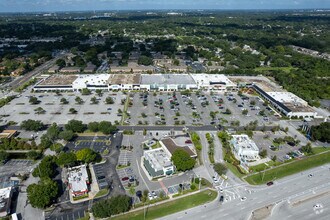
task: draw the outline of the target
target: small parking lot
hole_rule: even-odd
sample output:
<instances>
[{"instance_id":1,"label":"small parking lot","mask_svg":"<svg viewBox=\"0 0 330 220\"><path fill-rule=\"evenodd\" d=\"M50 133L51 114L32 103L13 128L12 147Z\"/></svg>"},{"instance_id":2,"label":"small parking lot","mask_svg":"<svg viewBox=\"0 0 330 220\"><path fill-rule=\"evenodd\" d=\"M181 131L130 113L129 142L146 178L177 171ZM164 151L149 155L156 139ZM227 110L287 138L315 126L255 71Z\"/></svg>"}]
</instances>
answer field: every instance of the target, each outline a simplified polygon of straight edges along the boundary
<instances>
[{"instance_id":1,"label":"small parking lot","mask_svg":"<svg viewBox=\"0 0 330 220\"><path fill-rule=\"evenodd\" d=\"M289 159L286 155L287 155L291 152L297 152L300 148L301 147L299 144L295 146L290 146L289 144L285 143L280 144L276 149L272 149L271 146L274 146L273 140L276 138L282 138L287 135L284 132L280 131L275 133L269 132L255 132L253 138L260 151L266 148L268 157L271 158L276 155L278 161L283 161Z\"/></svg>"},{"instance_id":2,"label":"small parking lot","mask_svg":"<svg viewBox=\"0 0 330 220\"><path fill-rule=\"evenodd\" d=\"M132 156L132 152L130 151L125 150L121 150L120 153L118 161L118 165L122 165L127 166L130 164L131 164Z\"/></svg>"},{"instance_id":3,"label":"small parking lot","mask_svg":"<svg viewBox=\"0 0 330 220\"><path fill-rule=\"evenodd\" d=\"M69 150L79 150L85 148L89 148L97 152L102 153L107 149L108 151L110 148L111 142L111 138L113 137L107 136L86 136L82 137L78 137L74 142L68 142L66 146Z\"/></svg>"},{"instance_id":4,"label":"small parking lot","mask_svg":"<svg viewBox=\"0 0 330 220\"><path fill-rule=\"evenodd\" d=\"M67 212L63 214L60 214L55 216L47 217L44 219L51 220L73 220L82 219L85 215L85 211L84 209L81 209L77 210L73 210L73 211L69 213Z\"/></svg>"},{"instance_id":5,"label":"small parking lot","mask_svg":"<svg viewBox=\"0 0 330 220\"><path fill-rule=\"evenodd\" d=\"M105 172L106 167L101 164L96 164L92 166L96 177L99 188L102 189L108 188L109 184L111 180L108 180L106 176L106 170Z\"/></svg>"},{"instance_id":6,"label":"small parking lot","mask_svg":"<svg viewBox=\"0 0 330 220\"><path fill-rule=\"evenodd\" d=\"M3 165L0 166L0 176L4 176L9 174L20 173L27 173L32 172L32 171L34 167L33 161L29 160L24 160L16 159L14 160L10 160Z\"/></svg>"},{"instance_id":7,"label":"small parking lot","mask_svg":"<svg viewBox=\"0 0 330 220\"><path fill-rule=\"evenodd\" d=\"M131 167L125 167L127 168L117 169L117 171L118 175L121 182L124 187L127 187L129 183L134 183L136 179L137 180L138 180L136 175L134 173Z\"/></svg>"}]
</instances>

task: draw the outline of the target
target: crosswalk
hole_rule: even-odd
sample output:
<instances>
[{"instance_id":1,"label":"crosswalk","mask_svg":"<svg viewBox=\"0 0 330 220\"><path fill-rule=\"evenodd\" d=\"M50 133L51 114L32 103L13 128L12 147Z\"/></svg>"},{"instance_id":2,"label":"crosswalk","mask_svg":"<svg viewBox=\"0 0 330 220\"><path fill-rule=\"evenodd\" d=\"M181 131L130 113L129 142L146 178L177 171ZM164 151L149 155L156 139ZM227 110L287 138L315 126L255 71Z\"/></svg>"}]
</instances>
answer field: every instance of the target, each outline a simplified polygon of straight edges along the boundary
<instances>
[{"instance_id":1,"label":"crosswalk","mask_svg":"<svg viewBox=\"0 0 330 220\"><path fill-rule=\"evenodd\" d=\"M220 194L224 196L224 203L229 202L234 200L244 198L242 197L247 197L254 193L256 191L249 189L247 189L244 184L233 184L228 181L224 180L225 179L220 179L216 185L215 183L215 187L219 192Z\"/></svg>"}]
</instances>

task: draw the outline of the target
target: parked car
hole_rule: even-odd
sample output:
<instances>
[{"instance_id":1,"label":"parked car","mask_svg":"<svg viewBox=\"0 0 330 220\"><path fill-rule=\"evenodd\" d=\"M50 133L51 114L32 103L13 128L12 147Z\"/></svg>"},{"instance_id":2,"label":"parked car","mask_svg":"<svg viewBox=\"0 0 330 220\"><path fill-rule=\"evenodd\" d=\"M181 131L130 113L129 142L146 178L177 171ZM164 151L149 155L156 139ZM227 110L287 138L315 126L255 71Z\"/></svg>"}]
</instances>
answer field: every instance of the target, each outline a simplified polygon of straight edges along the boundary
<instances>
[{"instance_id":1,"label":"parked car","mask_svg":"<svg viewBox=\"0 0 330 220\"><path fill-rule=\"evenodd\" d=\"M123 176L122 181L126 181L129 180L129 177L124 177Z\"/></svg>"},{"instance_id":2,"label":"parked car","mask_svg":"<svg viewBox=\"0 0 330 220\"><path fill-rule=\"evenodd\" d=\"M267 186L270 186L274 184L271 180L270 182L267 182Z\"/></svg>"},{"instance_id":3,"label":"parked car","mask_svg":"<svg viewBox=\"0 0 330 220\"><path fill-rule=\"evenodd\" d=\"M224 197L225 196L221 195L219 201L222 202L224 201Z\"/></svg>"}]
</instances>

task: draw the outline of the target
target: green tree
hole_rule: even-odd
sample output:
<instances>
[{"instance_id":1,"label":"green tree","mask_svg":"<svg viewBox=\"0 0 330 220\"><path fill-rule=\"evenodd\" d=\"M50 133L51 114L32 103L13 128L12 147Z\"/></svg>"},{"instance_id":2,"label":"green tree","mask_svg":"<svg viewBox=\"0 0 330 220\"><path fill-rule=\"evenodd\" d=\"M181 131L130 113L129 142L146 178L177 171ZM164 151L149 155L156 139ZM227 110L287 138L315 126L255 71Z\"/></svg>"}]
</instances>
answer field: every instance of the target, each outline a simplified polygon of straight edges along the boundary
<instances>
[{"instance_id":1,"label":"green tree","mask_svg":"<svg viewBox=\"0 0 330 220\"><path fill-rule=\"evenodd\" d=\"M77 110L74 108L70 108L69 111L70 114L77 114Z\"/></svg>"},{"instance_id":2,"label":"green tree","mask_svg":"<svg viewBox=\"0 0 330 220\"><path fill-rule=\"evenodd\" d=\"M108 104L114 104L114 101L112 97L108 97L105 99L105 103Z\"/></svg>"},{"instance_id":3,"label":"green tree","mask_svg":"<svg viewBox=\"0 0 330 220\"><path fill-rule=\"evenodd\" d=\"M89 148L85 148L83 149L82 149L76 152L76 154L77 160L82 162L86 163L97 162L95 161L99 160L99 155L94 151Z\"/></svg>"},{"instance_id":4,"label":"green tree","mask_svg":"<svg viewBox=\"0 0 330 220\"><path fill-rule=\"evenodd\" d=\"M39 164L34 170L32 173L32 174L34 177L47 178L52 178L54 177L56 173L56 169L57 167L54 161L57 159L52 156L47 156L43 158L43 159Z\"/></svg>"},{"instance_id":5,"label":"green tree","mask_svg":"<svg viewBox=\"0 0 330 220\"><path fill-rule=\"evenodd\" d=\"M312 154L313 152L312 146L311 143L307 143L307 144L301 147L301 151L307 154Z\"/></svg>"},{"instance_id":6,"label":"green tree","mask_svg":"<svg viewBox=\"0 0 330 220\"><path fill-rule=\"evenodd\" d=\"M0 163L3 163L4 162L9 158L9 154L5 151L1 150L0 153Z\"/></svg>"},{"instance_id":7,"label":"green tree","mask_svg":"<svg viewBox=\"0 0 330 220\"><path fill-rule=\"evenodd\" d=\"M96 96L92 97L90 101L91 101L92 104L98 104L98 101L96 97L94 97Z\"/></svg>"},{"instance_id":8,"label":"green tree","mask_svg":"<svg viewBox=\"0 0 330 220\"><path fill-rule=\"evenodd\" d=\"M263 149L263 150L259 152L260 157L265 158L267 155L268 154L266 149Z\"/></svg>"},{"instance_id":9,"label":"green tree","mask_svg":"<svg viewBox=\"0 0 330 220\"><path fill-rule=\"evenodd\" d=\"M24 130L31 131L37 131L35 132L42 130L44 128L44 124L40 121L32 120L33 119L30 119L22 121L21 125L20 125Z\"/></svg>"},{"instance_id":10,"label":"green tree","mask_svg":"<svg viewBox=\"0 0 330 220\"><path fill-rule=\"evenodd\" d=\"M99 89L98 90L97 88L96 93L99 97L102 97L103 93L103 91Z\"/></svg>"},{"instance_id":11,"label":"green tree","mask_svg":"<svg viewBox=\"0 0 330 220\"><path fill-rule=\"evenodd\" d=\"M60 133L60 129L57 125L56 123L53 123L47 130L46 134L49 139L53 142L58 139L59 133Z\"/></svg>"},{"instance_id":12,"label":"green tree","mask_svg":"<svg viewBox=\"0 0 330 220\"><path fill-rule=\"evenodd\" d=\"M61 152L57 157L56 163L58 164L56 165L63 166L71 166L75 165L76 161L77 163L77 158L75 153L71 152L65 153L67 152Z\"/></svg>"},{"instance_id":13,"label":"green tree","mask_svg":"<svg viewBox=\"0 0 330 220\"><path fill-rule=\"evenodd\" d=\"M92 210L94 217L99 218L105 218L110 217L113 215L118 214L129 211L131 207L131 199L129 196L125 195L119 195L117 196L111 197L110 199L106 200L102 200L98 202L93 205Z\"/></svg>"},{"instance_id":14,"label":"green tree","mask_svg":"<svg viewBox=\"0 0 330 220\"><path fill-rule=\"evenodd\" d=\"M34 108L35 114L39 114L37 115L41 114L44 114L46 111L41 107L39 107L35 109Z\"/></svg>"},{"instance_id":15,"label":"green tree","mask_svg":"<svg viewBox=\"0 0 330 220\"><path fill-rule=\"evenodd\" d=\"M86 126L82 121L74 120L75 119L71 120L65 125L65 129L68 130L72 130L70 131L81 133L85 131L86 130Z\"/></svg>"},{"instance_id":16,"label":"green tree","mask_svg":"<svg viewBox=\"0 0 330 220\"><path fill-rule=\"evenodd\" d=\"M102 132L103 134L107 134L107 135L112 133L117 130L117 128L114 124L113 126L112 123L107 121L101 121L98 126L98 130Z\"/></svg>"},{"instance_id":17,"label":"green tree","mask_svg":"<svg viewBox=\"0 0 330 220\"><path fill-rule=\"evenodd\" d=\"M40 102L36 97L32 96L29 98L29 103L33 105L39 104Z\"/></svg>"},{"instance_id":18,"label":"green tree","mask_svg":"<svg viewBox=\"0 0 330 220\"><path fill-rule=\"evenodd\" d=\"M63 97L64 98L61 98L60 102L62 102L60 103L64 105L69 103L67 99Z\"/></svg>"},{"instance_id":19,"label":"green tree","mask_svg":"<svg viewBox=\"0 0 330 220\"><path fill-rule=\"evenodd\" d=\"M99 131L99 123L97 122L90 122L88 125L88 130L93 131L91 132L95 132Z\"/></svg>"},{"instance_id":20,"label":"green tree","mask_svg":"<svg viewBox=\"0 0 330 220\"><path fill-rule=\"evenodd\" d=\"M141 65L143 65L148 66L153 64L153 59L149 57L145 56L141 56L138 60L138 64Z\"/></svg>"},{"instance_id":21,"label":"green tree","mask_svg":"<svg viewBox=\"0 0 330 220\"><path fill-rule=\"evenodd\" d=\"M84 95L90 95L91 93L91 91L89 89L85 88L84 87L81 91L81 94Z\"/></svg>"},{"instance_id":22,"label":"green tree","mask_svg":"<svg viewBox=\"0 0 330 220\"><path fill-rule=\"evenodd\" d=\"M83 100L78 96L75 97L75 102L78 104L83 104Z\"/></svg>"},{"instance_id":23,"label":"green tree","mask_svg":"<svg viewBox=\"0 0 330 220\"><path fill-rule=\"evenodd\" d=\"M66 63L64 59L59 59L56 61L56 65L57 65L62 68L63 67L67 66L66 65Z\"/></svg>"},{"instance_id":24,"label":"green tree","mask_svg":"<svg viewBox=\"0 0 330 220\"><path fill-rule=\"evenodd\" d=\"M35 160L39 159L42 155L40 152L32 150L33 151L29 151L27 154L27 158L30 159Z\"/></svg>"},{"instance_id":25,"label":"green tree","mask_svg":"<svg viewBox=\"0 0 330 220\"><path fill-rule=\"evenodd\" d=\"M213 167L216 173L221 176L221 175L225 175L227 172L227 168L225 164L221 163L215 163Z\"/></svg>"},{"instance_id":26,"label":"green tree","mask_svg":"<svg viewBox=\"0 0 330 220\"><path fill-rule=\"evenodd\" d=\"M196 161L192 158L190 156L184 149L180 148L179 148L175 150L171 158L171 159L176 167L177 170L182 171L191 170L195 165Z\"/></svg>"},{"instance_id":27,"label":"green tree","mask_svg":"<svg viewBox=\"0 0 330 220\"><path fill-rule=\"evenodd\" d=\"M58 184L54 181L48 178L44 179L39 183L37 184L32 184L27 187L27 193L28 199L32 207L39 208L44 208L50 205L51 205L52 201L58 196L59 188Z\"/></svg>"},{"instance_id":28,"label":"green tree","mask_svg":"<svg viewBox=\"0 0 330 220\"><path fill-rule=\"evenodd\" d=\"M71 130L65 130L59 133L59 138L64 140L66 141L70 141L75 137L75 133Z\"/></svg>"}]
</instances>

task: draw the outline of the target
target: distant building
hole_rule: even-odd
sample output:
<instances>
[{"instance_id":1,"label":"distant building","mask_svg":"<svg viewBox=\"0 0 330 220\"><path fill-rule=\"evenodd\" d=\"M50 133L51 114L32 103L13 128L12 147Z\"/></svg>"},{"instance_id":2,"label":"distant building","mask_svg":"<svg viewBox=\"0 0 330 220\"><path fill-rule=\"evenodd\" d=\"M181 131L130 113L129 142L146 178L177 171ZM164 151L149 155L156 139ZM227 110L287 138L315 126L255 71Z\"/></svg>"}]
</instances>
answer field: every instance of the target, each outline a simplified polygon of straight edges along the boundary
<instances>
[{"instance_id":1,"label":"distant building","mask_svg":"<svg viewBox=\"0 0 330 220\"><path fill-rule=\"evenodd\" d=\"M60 73L80 73L81 72L80 67L65 67L61 69L60 68Z\"/></svg>"},{"instance_id":2,"label":"distant building","mask_svg":"<svg viewBox=\"0 0 330 220\"><path fill-rule=\"evenodd\" d=\"M0 218L7 216L9 214L10 214L11 199L12 195L12 187L6 187L8 188L4 188L0 189Z\"/></svg>"},{"instance_id":3,"label":"distant building","mask_svg":"<svg viewBox=\"0 0 330 220\"><path fill-rule=\"evenodd\" d=\"M83 72L88 73L93 73L95 71L96 67L94 64L88 63L87 67L85 68Z\"/></svg>"},{"instance_id":4,"label":"distant building","mask_svg":"<svg viewBox=\"0 0 330 220\"><path fill-rule=\"evenodd\" d=\"M60 68L58 65L55 65L50 68L48 70L49 73L58 73Z\"/></svg>"},{"instance_id":5,"label":"distant building","mask_svg":"<svg viewBox=\"0 0 330 220\"><path fill-rule=\"evenodd\" d=\"M292 117L301 117L306 118L312 117L310 118L317 116L317 112L316 112L309 106L307 102L295 95L289 92L265 92L262 88L255 84L254 83L253 87L261 96L269 102L280 112L286 116L291 118Z\"/></svg>"},{"instance_id":6,"label":"distant building","mask_svg":"<svg viewBox=\"0 0 330 220\"><path fill-rule=\"evenodd\" d=\"M5 138L9 139L10 138L16 135L17 133L17 131L15 130L3 130L0 134L0 139Z\"/></svg>"},{"instance_id":7,"label":"distant building","mask_svg":"<svg viewBox=\"0 0 330 220\"><path fill-rule=\"evenodd\" d=\"M191 74L192 77L195 81L197 85L198 89L208 90L212 90L225 91L229 90L233 88L236 88L236 84L234 83L225 76L226 75L220 74Z\"/></svg>"},{"instance_id":8,"label":"distant building","mask_svg":"<svg viewBox=\"0 0 330 220\"><path fill-rule=\"evenodd\" d=\"M82 165L76 167L68 168L68 181L71 195L74 197L81 196L87 194L88 194L88 190L89 180L88 176L87 171L86 165Z\"/></svg>"},{"instance_id":9,"label":"distant building","mask_svg":"<svg viewBox=\"0 0 330 220\"><path fill-rule=\"evenodd\" d=\"M150 177L154 178L162 176L168 176L173 174L174 172L174 166L171 161L171 159L167 153L162 148L159 148L155 149L144 151L144 161L143 161L145 169L146 169Z\"/></svg>"},{"instance_id":10,"label":"distant building","mask_svg":"<svg viewBox=\"0 0 330 220\"><path fill-rule=\"evenodd\" d=\"M259 149L253 140L250 139L248 135L232 135L231 143L233 147L232 149L233 151L234 156L239 160L244 163L249 162L260 160L259 153Z\"/></svg>"},{"instance_id":11,"label":"distant building","mask_svg":"<svg viewBox=\"0 0 330 220\"><path fill-rule=\"evenodd\" d=\"M91 90L95 90L99 89L104 90L108 90L108 80L110 76L109 74L98 74L96 75L79 75L78 78L74 81L72 86L74 90L78 91L79 90L86 88Z\"/></svg>"}]
</instances>

